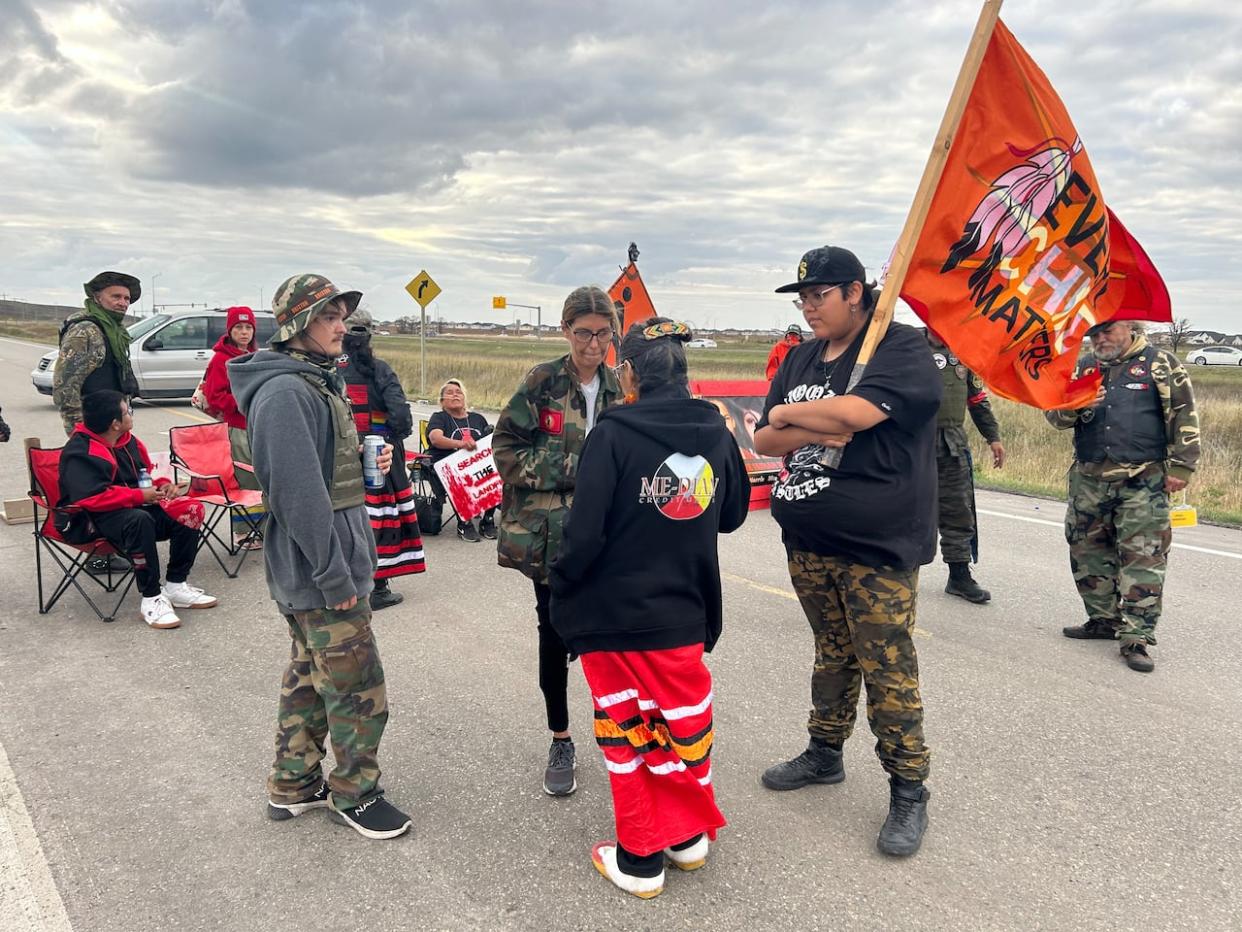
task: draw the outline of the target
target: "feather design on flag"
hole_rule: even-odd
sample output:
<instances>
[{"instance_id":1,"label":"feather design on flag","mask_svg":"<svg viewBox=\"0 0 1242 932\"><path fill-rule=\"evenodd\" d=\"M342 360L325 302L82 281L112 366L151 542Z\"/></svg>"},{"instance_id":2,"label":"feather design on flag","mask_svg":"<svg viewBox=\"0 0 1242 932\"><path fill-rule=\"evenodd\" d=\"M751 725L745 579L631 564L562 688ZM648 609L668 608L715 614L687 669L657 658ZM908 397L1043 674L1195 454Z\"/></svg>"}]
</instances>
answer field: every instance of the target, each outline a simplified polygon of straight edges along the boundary
<instances>
[{"instance_id":1,"label":"feather design on flag","mask_svg":"<svg viewBox=\"0 0 1242 932\"><path fill-rule=\"evenodd\" d=\"M1008 145L1011 155L1025 160L1023 164L1005 172L991 184L990 189L966 223L962 237L953 245L941 271L950 271L991 243L981 270L987 276L1004 260L1018 255L1030 242L1030 233L1064 190L1070 178L1073 156L1082 150L1081 140L1076 137L1071 147L1063 139L1054 138L1046 140L1042 149L1036 147L1024 151Z\"/></svg>"}]
</instances>

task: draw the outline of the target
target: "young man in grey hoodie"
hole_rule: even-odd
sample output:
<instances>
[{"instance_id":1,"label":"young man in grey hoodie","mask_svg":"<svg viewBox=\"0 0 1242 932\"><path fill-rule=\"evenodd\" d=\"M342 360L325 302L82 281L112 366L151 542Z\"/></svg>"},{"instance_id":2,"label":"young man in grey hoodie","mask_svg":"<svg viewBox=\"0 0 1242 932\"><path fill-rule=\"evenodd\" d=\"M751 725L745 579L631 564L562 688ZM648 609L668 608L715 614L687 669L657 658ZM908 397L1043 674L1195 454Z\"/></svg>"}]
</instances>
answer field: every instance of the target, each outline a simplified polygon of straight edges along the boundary
<instances>
[{"instance_id":1,"label":"young man in grey hoodie","mask_svg":"<svg viewBox=\"0 0 1242 932\"><path fill-rule=\"evenodd\" d=\"M341 292L323 276L304 274L290 277L276 291L272 302L278 325L271 348L228 361L231 388L245 417L253 467L268 510L264 549L268 587L288 624L292 641L291 660L283 678L279 705L275 761L267 783L270 818L283 821L317 808L328 808L332 817L371 839L395 838L410 829L410 818L386 801L379 786L378 745L388 717L384 673L371 627L369 601L376 565L374 541L365 505L359 442L342 381L335 368L348 318L361 300L360 291ZM329 733L337 765L325 782L320 765ZM386 448L380 468L387 469L392 448Z\"/></svg>"}]
</instances>

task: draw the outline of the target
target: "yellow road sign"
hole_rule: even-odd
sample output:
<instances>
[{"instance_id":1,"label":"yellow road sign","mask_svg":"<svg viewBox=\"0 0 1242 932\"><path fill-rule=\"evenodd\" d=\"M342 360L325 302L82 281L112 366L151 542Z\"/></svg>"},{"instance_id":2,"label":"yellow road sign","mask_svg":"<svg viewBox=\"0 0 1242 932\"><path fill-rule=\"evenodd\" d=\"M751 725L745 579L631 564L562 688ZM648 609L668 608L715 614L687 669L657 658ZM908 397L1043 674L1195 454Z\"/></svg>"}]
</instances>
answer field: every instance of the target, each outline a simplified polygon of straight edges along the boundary
<instances>
[{"instance_id":1,"label":"yellow road sign","mask_svg":"<svg viewBox=\"0 0 1242 932\"><path fill-rule=\"evenodd\" d=\"M424 308L441 293L441 289L424 269L406 285L405 289L420 306Z\"/></svg>"},{"instance_id":2,"label":"yellow road sign","mask_svg":"<svg viewBox=\"0 0 1242 932\"><path fill-rule=\"evenodd\" d=\"M493 309L505 309L507 306L507 301L505 296L493 296L492 303Z\"/></svg>"}]
</instances>

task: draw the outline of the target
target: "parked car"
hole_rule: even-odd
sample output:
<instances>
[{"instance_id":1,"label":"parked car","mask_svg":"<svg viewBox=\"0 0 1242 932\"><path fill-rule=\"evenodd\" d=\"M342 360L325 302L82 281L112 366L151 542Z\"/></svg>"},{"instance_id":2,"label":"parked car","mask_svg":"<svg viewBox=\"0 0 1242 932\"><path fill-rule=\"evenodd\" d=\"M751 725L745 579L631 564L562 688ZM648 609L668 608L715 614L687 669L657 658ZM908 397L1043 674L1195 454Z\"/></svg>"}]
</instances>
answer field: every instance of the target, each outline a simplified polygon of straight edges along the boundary
<instances>
[{"instance_id":1,"label":"parked car","mask_svg":"<svg viewBox=\"0 0 1242 932\"><path fill-rule=\"evenodd\" d=\"M686 345L689 348L716 348L717 344L716 341L705 338L690 340Z\"/></svg>"},{"instance_id":2,"label":"parked car","mask_svg":"<svg viewBox=\"0 0 1242 932\"><path fill-rule=\"evenodd\" d=\"M189 398L202 378L216 342L224 332L227 316L224 310L205 310L174 315L160 314L140 320L128 327L131 338L130 360L139 388L140 396L146 398ZM58 350L52 350L41 358L31 374L33 386L42 394L52 395L53 377ZM274 314L256 311L257 339L260 346L267 344L276 329Z\"/></svg>"},{"instance_id":3,"label":"parked car","mask_svg":"<svg viewBox=\"0 0 1242 932\"><path fill-rule=\"evenodd\" d=\"M1197 365L1242 365L1242 349L1222 346L1209 346L1196 349L1188 354L1187 361Z\"/></svg>"}]
</instances>

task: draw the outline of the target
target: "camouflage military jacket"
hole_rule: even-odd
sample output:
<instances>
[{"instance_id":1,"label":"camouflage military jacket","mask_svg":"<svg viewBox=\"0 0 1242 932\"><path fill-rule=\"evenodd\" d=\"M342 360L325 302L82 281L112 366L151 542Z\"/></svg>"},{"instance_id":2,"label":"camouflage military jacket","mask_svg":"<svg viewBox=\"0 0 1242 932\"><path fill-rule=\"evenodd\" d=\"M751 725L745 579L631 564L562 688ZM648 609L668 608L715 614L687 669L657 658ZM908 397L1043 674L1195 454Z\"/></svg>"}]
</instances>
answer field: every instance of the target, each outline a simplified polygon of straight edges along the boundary
<instances>
[{"instance_id":1,"label":"camouflage military jacket","mask_svg":"<svg viewBox=\"0 0 1242 932\"><path fill-rule=\"evenodd\" d=\"M586 438L586 401L568 355L530 370L497 421L493 439L493 456L504 485L498 541L498 564L518 570L537 582L547 583L547 566L559 549L564 518L572 502L579 457ZM601 386L595 402L595 417L619 398L620 388L615 375L607 366L600 366Z\"/></svg>"},{"instance_id":2,"label":"camouflage military jacket","mask_svg":"<svg viewBox=\"0 0 1242 932\"><path fill-rule=\"evenodd\" d=\"M81 395L83 386L87 378L104 364L109 359L106 342L100 327L89 321L80 321L68 325L60 342L59 354L55 364L53 382L53 402L59 408L66 431L70 433L82 417Z\"/></svg>"},{"instance_id":3,"label":"camouflage military jacket","mask_svg":"<svg viewBox=\"0 0 1242 932\"><path fill-rule=\"evenodd\" d=\"M1199 424L1190 380L1186 369L1177 357L1163 350L1156 350L1151 366L1151 375L1156 387L1165 426L1167 444L1164 464L1169 475L1188 481L1197 465L1200 451ZM1076 468L1084 474L1104 479L1115 479L1138 475L1149 463L1116 463L1106 460L1096 463L1076 463ZM1097 368L1108 371L1128 364L1148 348L1146 336L1139 335L1128 350L1113 363L1099 364L1092 354L1085 355L1080 361L1075 372L1075 379ZM1069 429L1094 414L1094 406L1079 409L1046 411L1045 415L1050 424L1059 429Z\"/></svg>"}]
</instances>

